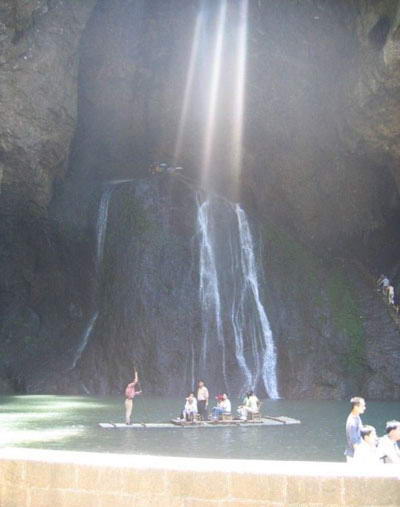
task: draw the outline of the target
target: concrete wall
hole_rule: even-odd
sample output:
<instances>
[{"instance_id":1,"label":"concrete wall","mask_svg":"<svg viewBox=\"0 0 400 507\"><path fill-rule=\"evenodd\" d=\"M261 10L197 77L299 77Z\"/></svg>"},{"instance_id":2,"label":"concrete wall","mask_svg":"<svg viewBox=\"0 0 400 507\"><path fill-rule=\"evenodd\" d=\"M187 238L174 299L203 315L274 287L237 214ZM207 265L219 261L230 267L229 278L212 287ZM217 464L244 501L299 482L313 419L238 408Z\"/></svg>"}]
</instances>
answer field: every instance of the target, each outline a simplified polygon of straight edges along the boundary
<instances>
[{"instance_id":1,"label":"concrete wall","mask_svg":"<svg viewBox=\"0 0 400 507\"><path fill-rule=\"evenodd\" d=\"M103 507L148 506L173 507L216 506L255 506L310 505L314 506L327 505L400 506L400 465L383 465L377 468L358 468L342 463L278 462L272 461L177 458L154 456L103 454L21 449L4 449L0 451L0 507Z\"/></svg>"}]
</instances>

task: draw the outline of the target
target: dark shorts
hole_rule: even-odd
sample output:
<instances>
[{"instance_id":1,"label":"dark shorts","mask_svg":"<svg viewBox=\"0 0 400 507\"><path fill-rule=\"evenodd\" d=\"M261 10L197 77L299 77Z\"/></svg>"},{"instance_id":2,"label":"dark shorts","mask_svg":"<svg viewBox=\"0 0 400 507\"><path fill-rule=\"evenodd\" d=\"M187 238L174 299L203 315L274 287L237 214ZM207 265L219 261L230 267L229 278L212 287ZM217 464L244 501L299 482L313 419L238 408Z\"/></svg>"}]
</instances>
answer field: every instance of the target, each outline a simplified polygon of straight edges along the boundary
<instances>
[{"instance_id":1,"label":"dark shorts","mask_svg":"<svg viewBox=\"0 0 400 507\"><path fill-rule=\"evenodd\" d=\"M198 412L200 416L202 419L206 419L208 415L208 412L206 406L206 400L199 400L197 404L198 406Z\"/></svg>"}]
</instances>

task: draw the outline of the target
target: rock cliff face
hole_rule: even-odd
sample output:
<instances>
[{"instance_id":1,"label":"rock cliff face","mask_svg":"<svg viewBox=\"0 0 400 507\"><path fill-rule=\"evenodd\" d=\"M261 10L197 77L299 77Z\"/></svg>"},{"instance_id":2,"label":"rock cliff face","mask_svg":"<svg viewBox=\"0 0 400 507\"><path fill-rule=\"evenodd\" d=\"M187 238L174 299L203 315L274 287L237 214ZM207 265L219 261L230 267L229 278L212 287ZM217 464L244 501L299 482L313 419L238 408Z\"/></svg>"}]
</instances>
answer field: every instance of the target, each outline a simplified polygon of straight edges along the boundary
<instances>
[{"instance_id":1,"label":"rock cliff face","mask_svg":"<svg viewBox=\"0 0 400 507\"><path fill-rule=\"evenodd\" d=\"M399 140L400 136L398 119L399 115L400 40L400 13L398 1L382 1L380 2L360 2L358 6L358 13L354 24L358 45L358 50L353 61L353 65L346 82L345 90L346 105L345 118L348 123L348 128L343 130L343 139L353 151L372 153L378 153L381 159L387 154L386 160L393 161L391 165L396 182L398 182L398 163L400 155Z\"/></svg>"},{"instance_id":2,"label":"rock cliff face","mask_svg":"<svg viewBox=\"0 0 400 507\"><path fill-rule=\"evenodd\" d=\"M173 160L198 4L195 0L142 1L108 0L77 2L39 1L4 2L0 8L0 102L1 254L0 283L0 376L10 388L35 391L120 393L136 349L146 371L145 380L153 392L183 392L190 384L188 365L177 385L173 384L188 353L181 328L189 328L194 342L200 337L195 299L199 279L191 271L195 253L190 250L195 220L193 193L183 184L144 191L150 183L146 168L156 160ZM250 2L246 115L241 201L259 227L264 249L264 299L277 343L281 394L286 397L341 398L361 386L369 397L399 398L399 381L392 358L398 356L398 330L381 300L375 296L369 274L378 269L396 275L399 247L399 107L400 10L398 1L287 1ZM179 162L190 180L199 182L202 156L204 116L191 107ZM122 177L137 181L114 189L101 275L96 267L96 224L104 182ZM214 183L221 193L228 186L229 114L220 114L216 160L220 169ZM229 25L230 33L222 70L223 76L231 76L234 25ZM193 88L198 105L205 84L197 75ZM208 3L210 32L217 3ZM162 221L172 212L171 231ZM153 202L143 214L144 202Z\"/></svg>"},{"instance_id":3,"label":"rock cliff face","mask_svg":"<svg viewBox=\"0 0 400 507\"><path fill-rule=\"evenodd\" d=\"M248 180L258 203L258 208L272 214L294 230L301 230L302 236L312 243L323 243L327 248L344 247L348 239L362 240L378 230L382 235L393 217L398 215L399 204L394 178L395 164L383 150L371 155L371 150L357 149L350 141L357 133L356 124L378 128L379 123L390 131L389 124L396 123L388 118L383 121L372 113L368 101L359 100L360 83L364 78L361 71L369 69L369 75L377 74L389 86L386 76L371 66L371 60L382 58L383 48L366 50L360 31L355 28L363 23L367 4L355 3L351 9L349 3L305 2L301 5L289 3L284 7L266 3L261 7L254 7L255 25L265 34L250 45L250 69L259 84L266 75L267 86L259 86L251 93L249 101L257 112L249 121L249 129L245 184ZM377 9L376 2L368 4L370 11ZM264 151L257 149L261 141L265 145ZM378 101L375 96L376 108L383 107ZM385 100L394 95L389 92ZM370 121L360 120L362 115Z\"/></svg>"},{"instance_id":4,"label":"rock cliff face","mask_svg":"<svg viewBox=\"0 0 400 507\"><path fill-rule=\"evenodd\" d=\"M39 363L48 363L47 351L53 359L60 344L67 336L66 330L77 318L78 308L64 308L65 292L79 292L69 272L68 250L74 249L73 243L59 236L57 229L48 214L49 203L53 197L56 183L64 177L68 160L70 142L75 129L77 114L77 81L79 57L79 38L95 2L33 1L3 1L0 8L0 117L0 182L1 186L0 215L1 257L0 280L1 345L0 352L3 375L10 379L10 383L23 389L25 372L33 372Z\"/></svg>"},{"instance_id":5,"label":"rock cliff face","mask_svg":"<svg viewBox=\"0 0 400 507\"><path fill-rule=\"evenodd\" d=\"M69 146L76 124L77 82L79 38L95 1L69 5L68 2L40 0L33 2L18 1L2 2L1 13L1 68L0 72L2 97L0 105L2 118L0 136L2 190L6 197L28 201L42 209L47 207L51 198L53 180L64 175L68 158Z\"/></svg>"}]
</instances>

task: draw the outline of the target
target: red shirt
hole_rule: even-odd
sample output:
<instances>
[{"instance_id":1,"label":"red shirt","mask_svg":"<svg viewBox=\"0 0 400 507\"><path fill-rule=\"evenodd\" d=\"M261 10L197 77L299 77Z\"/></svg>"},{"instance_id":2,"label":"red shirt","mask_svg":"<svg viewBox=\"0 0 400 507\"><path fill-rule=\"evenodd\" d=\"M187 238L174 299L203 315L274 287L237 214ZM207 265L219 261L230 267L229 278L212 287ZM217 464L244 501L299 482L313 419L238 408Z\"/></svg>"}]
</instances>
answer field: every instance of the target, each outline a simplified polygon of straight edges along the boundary
<instances>
[{"instance_id":1,"label":"red shirt","mask_svg":"<svg viewBox=\"0 0 400 507\"><path fill-rule=\"evenodd\" d=\"M128 399L132 399L135 397L136 393L135 386L137 382L133 382L128 384L125 390L125 397Z\"/></svg>"}]
</instances>

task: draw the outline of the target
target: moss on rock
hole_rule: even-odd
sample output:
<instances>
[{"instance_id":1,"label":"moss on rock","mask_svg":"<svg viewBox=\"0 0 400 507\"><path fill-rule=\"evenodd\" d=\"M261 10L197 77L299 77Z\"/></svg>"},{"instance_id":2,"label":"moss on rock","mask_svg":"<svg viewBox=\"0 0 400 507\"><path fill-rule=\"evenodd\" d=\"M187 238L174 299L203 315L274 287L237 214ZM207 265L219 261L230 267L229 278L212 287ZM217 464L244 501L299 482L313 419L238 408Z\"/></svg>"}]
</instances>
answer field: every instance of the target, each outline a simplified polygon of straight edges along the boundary
<instances>
[{"instance_id":1,"label":"moss on rock","mask_svg":"<svg viewBox=\"0 0 400 507\"><path fill-rule=\"evenodd\" d=\"M327 284L327 291L329 298L334 324L338 331L348 337L349 341L349 347L345 359L345 365L348 370L356 373L360 372L365 362L365 347L364 332L360 312L354 291L344 275L338 269L330 274Z\"/></svg>"}]
</instances>

